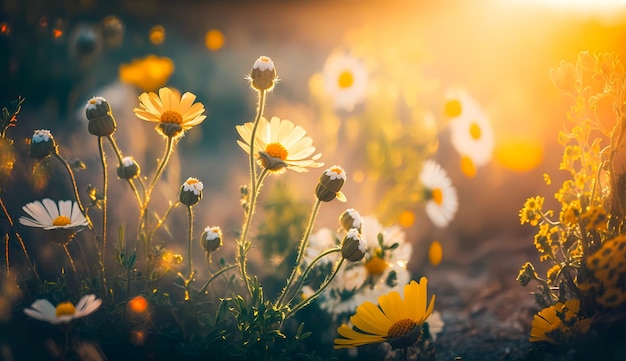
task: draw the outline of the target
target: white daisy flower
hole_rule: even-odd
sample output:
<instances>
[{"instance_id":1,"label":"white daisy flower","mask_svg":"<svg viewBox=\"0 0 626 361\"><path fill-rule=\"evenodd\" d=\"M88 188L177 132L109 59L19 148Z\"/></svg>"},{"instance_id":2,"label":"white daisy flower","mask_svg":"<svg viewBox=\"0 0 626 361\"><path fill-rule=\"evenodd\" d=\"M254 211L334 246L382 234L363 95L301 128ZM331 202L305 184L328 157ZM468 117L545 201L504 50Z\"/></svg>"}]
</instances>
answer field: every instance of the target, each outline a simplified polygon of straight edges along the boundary
<instances>
[{"instance_id":1,"label":"white daisy flower","mask_svg":"<svg viewBox=\"0 0 626 361\"><path fill-rule=\"evenodd\" d=\"M47 142L52 138L52 134L49 130L41 129L39 130L35 130L32 137L32 142L34 143Z\"/></svg>"},{"instance_id":2,"label":"white daisy flower","mask_svg":"<svg viewBox=\"0 0 626 361\"><path fill-rule=\"evenodd\" d=\"M76 202L69 201L59 201L58 204L48 198L41 201L35 201L27 204L21 208L31 217L22 216L18 219L21 224L29 227L42 228L50 232L51 240L58 243L65 244L71 240L75 234L88 225L87 221Z\"/></svg>"},{"instance_id":3,"label":"white daisy flower","mask_svg":"<svg viewBox=\"0 0 626 361\"><path fill-rule=\"evenodd\" d=\"M268 122L266 118L262 117L259 121L254 141L254 149L255 155L259 160L260 165L267 169L271 172L277 174L281 173L288 169L298 172L305 172L310 168L318 168L324 164L317 161L321 156L320 153L314 155L316 147L312 146L313 141L311 137L306 136L306 132L302 127L294 125L290 120L274 117ZM249 154L253 125L252 121L235 127L242 139L237 141L238 145Z\"/></svg>"},{"instance_id":4,"label":"white daisy flower","mask_svg":"<svg viewBox=\"0 0 626 361\"><path fill-rule=\"evenodd\" d=\"M473 176L472 168L483 166L492 159L495 142L494 130L487 116L478 103L465 91L458 89L452 89L447 92L444 111L450 118L451 141L456 150L463 158L462 162L463 170L466 175Z\"/></svg>"},{"instance_id":5,"label":"white daisy flower","mask_svg":"<svg viewBox=\"0 0 626 361\"><path fill-rule=\"evenodd\" d=\"M375 217L369 216L363 217L362 236L366 240L368 249L372 252L372 256L381 251L378 239L379 234L381 235L385 246L390 247L396 243L399 245L392 249L385 250L383 259L388 263L397 263L406 265L412 254L412 244L405 241L405 233L399 225L392 225L388 227L383 227Z\"/></svg>"},{"instance_id":6,"label":"white daisy flower","mask_svg":"<svg viewBox=\"0 0 626 361\"><path fill-rule=\"evenodd\" d=\"M426 201L425 211L433 223L438 227L445 227L452 220L458 209L458 199L456 190L453 186L449 177L439 164L432 160L428 160L424 162L419 178L424 188L424 197Z\"/></svg>"},{"instance_id":7,"label":"white daisy flower","mask_svg":"<svg viewBox=\"0 0 626 361\"><path fill-rule=\"evenodd\" d=\"M82 297L76 306L70 302L65 302L59 303L55 308L48 300L42 299L36 300L31 306L31 308L24 309L24 312L31 317L39 320L48 322L52 324L66 323L78 318L86 316L94 312L100 307L102 300L97 298L92 294Z\"/></svg>"},{"instance_id":8,"label":"white daisy flower","mask_svg":"<svg viewBox=\"0 0 626 361\"><path fill-rule=\"evenodd\" d=\"M352 111L355 105L363 100L366 94L368 82L368 73L361 61L347 54L333 54L326 60L323 71L324 85L326 92L334 98L335 107L348 111Z\"/></svg>"},{"instance_id":9,"label":"white daisy flower","mask_svg":"<svg viewBox=\"0 0 626 361\"><path fill-rule=\"evenodd\" d=\"M189 177L184 183L182 187L184 191L189 192L193 192L193 194L197 196L201 194L201 192L203 189L203 183L196 178L192 177Z\"/></svg>"},{"instance_id":10,"label":"white daisy flower","mask_svg":"<svg viewBox=\"0 0 626 361\"><path fill-rule=\"evenodd\" d=\"M322 295L320 299L320 308L332 315L336 316L342 314L353 313L357 306L361 305L360 298L356 296L367 280L368 274L362 264L353 264L355 267L342 267Z\"/></svg>"}]
</instances>

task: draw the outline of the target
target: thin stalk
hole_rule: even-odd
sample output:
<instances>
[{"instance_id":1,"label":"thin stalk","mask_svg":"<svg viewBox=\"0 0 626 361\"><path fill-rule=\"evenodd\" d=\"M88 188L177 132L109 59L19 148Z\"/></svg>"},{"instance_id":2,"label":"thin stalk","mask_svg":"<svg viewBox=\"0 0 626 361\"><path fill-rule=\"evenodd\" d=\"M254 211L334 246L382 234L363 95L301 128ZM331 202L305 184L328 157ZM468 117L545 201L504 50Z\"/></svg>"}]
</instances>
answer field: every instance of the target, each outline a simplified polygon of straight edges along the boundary
<instances>
[{"instance_id":1,"label":"thin stalk","mask_svg":"<svg viewBox=\"0 0 626 361\"><path fill-rule=\"evenodd\" d=\"M192 206L187 206L188 220L188 250L187 254L188 264L188 274L190 278L191 276L193 271L192 258L192 251L193 229L193 224L194 216Z\"/></svg>"},{"instance_id":2,"label":"thin stalk","mask_svg":"<svg viewBox=\"0 0 626 361\"><path fill-rule=\"evenodd\" d=\"M78 274L76 266L72 256L71 255L67 247L67 245L63 245L63 247L71 265L75 275L78 276Z\"/></svg>"},{"instance_id":3,"label":"thin stalk","mask_svg":"<svg viewBox=\"0 0 626 361\"><path fill-rule=\"evenodd\" d=\"M77 240L75 240L74 243L78 249L81 255L81 257L83 261L85 269L89 276L90 278L91 276L91 271L88 264L85 254L82 248Z\"/></svg>"},{"instance_id":4,"label":"thin stalk","mask_svg":"<svg viewBox=\"0 0 626 361\"><path fill-rule=\"evenodd\" d=\"M118 146L117 145L115 140L112 135L107 135L109 136L106 136L114 151L117 157L118 161L119 167L123 166L123 165L122 158L123 160L122 154ZM131 179L126 179L126 180L131 188L137 200L138 204L141 209L143 202L135 185L132 181Z\"/></svg>"},{"instance_id":5,"label":"thin stalk","mask_svg":"<svg viewBox=\"0 0 626 361\"><path fill-rule=\"evenodd\" d=\"M105 298L108 292L106 284L105 264L106 256L106 249L107 227L107 205L108 201L107 197L108 187L108 171L104 149L103 137L99 136L98 139L98 146L103 172L103 191L102 214L102 244L100 258L103 285L105 293L104 292Z\"/></svg>"},{"instance_id":6,"label":"thin stalk","mask_svg":"<svg viewBox=\"0 0 626 361\"><path fill-rule=\"evenodd\" d=\"M21 236L17 231L14 223L6 207L3 199L0 194L0 206L2 209L5 216L9 223L11 230L18 240L29 265L39 283L41 283L41 279L33 263L25 246L25 244ZM8 243L9 239L7 234L6 243L6 257L7 273L9 273L9 245Z\"/></svg>"},{"instance_id":7,"label":"thin stalk","mask_svg":"<svg viewBox=\"0 0 626 361\"><path fill-rule=\"evenodd\" d=\"M238 267L238 265L237 264L233 264L225 267L219 270L208 279L202 287L201 287L195 300L196 301L203 295L204 295L207 289L212 282L218 277L222 274L234 268Z\"/></svg>"},{"instance_id":8,"label":"thin stalk","mask_svg":"<svg viewBox=\"0 0 626 361\"><path fill-rule=\"evenodd\" d=\"M55 151L52 155L62 163L67 171L72 184L72 186L75 198L80 210L85 216L88 222L89 228L93 230L93 226L91 220L82 203L79 193L77 185L74 174L70 165L63 157L61 157L59 153Z\"/></svg>"},{"instance_id":9,"label":"thin stalk","mask_svg":"<svg viewBox=\"0 0 626 361\"><path fill-rule=\"evenodd\" d=\"M143 204L144 212L147 207L150 200L150 196L158 179L159 179L167 164L173 152L174 138L168 136L165 150L164 155L158 167L154 176L146 193L144 200L144 206Z\"/></svg>"},{"instance_id":10,"label":"thin stalk","mask_svg":"<svg viewBox=\"0 0 626 361\"><path fill-rule=\"evenodd\" d=\"M336 246L336 248L332 248L325 251L316 256L306 268L299 279L298 282L291 292L288 292L292 294L287 299L286 305L290 304L293 299L296 295L299 290L301 289L308 274L313 268L316 264L318 262L323 258L332 253L339 252L342 250Z\"/></svg>"},{"instance_id":11,"label":"thin stalk","mask_svg":"<svg viewBox=\"0 0 626 361\"><path fill-rule=\"evenodd\" d=\"M247 241L248 233L258 198L260 188L265 178L270 172L266 168L259 176L258 182L255 182L255 189L251 194L248 211L246 217L241 236L238 242L239 247L238 256L241 274L251 296L252 294L252 290L247 272L246 265L247 258L246 257L250 242Z\"/></svg>"},{"instance_id":12,"label":"thin stalk","mask_svg":"<svg viewBox=\"0 0 626 361\"><path fill-rule=\"evenodd\" d=\"M298 311L306 306L316 299L327 287L336 276L343 263L345 259L341 257L341 260L337 264L330 277L328 277L316 292L311 296L302 301L286 314L285 320L295 315Z\"/></svg>"},{"instance_id":13,"label":"thin stalk","mask_svg":"<svg viewBox=\"0 0 626 361\"><path fill-rule=\"evenodd\" d=\"M308 245L308 241L313 227L321 204L321 202L318 198L315 203L308 223L303 237L301 240L295 264L293 269L287 281L286 285L281 292L277 304L279 307L284 304L282 303L284 298L292 284L301 265L301 263L305 250Z\"/></svg>"},{"instance_id":14,"label":"thin stalk","mask_svg":"<svg viewBox=\"0 0 626 361\"><path fill-rule=\"evenodd\" d=\"M178 201L174 203L171 203L165 214L163 216L158 222L153 230L150 235L150 239L154 237L158 229L162 226L173 209L175 209L178 205L182 204Z\"/></svg>"},{"instance_id":15,"label":"thin stalk","mask_svg":"<svg viewBox=\"0 0 626 361\"><path fill-rule=\"evenodd\" d=\"M264 113L266 90L258 90L258 103L256 115L253 123L253 127L249 141L250 150L249 155L250 179L251 197L252 200L247 211L245 220L241 236L238 241L238 252L237 257L242 278L245 283L250 295L252 295L252 290L246 268L246 254L249 247L247 243L247 233L253 214L258 190L257 189L256 169L254 147L256 134L259 121ZM259 183L262 181L263 175L260 175Z\"/></svg>"}]
</instances>

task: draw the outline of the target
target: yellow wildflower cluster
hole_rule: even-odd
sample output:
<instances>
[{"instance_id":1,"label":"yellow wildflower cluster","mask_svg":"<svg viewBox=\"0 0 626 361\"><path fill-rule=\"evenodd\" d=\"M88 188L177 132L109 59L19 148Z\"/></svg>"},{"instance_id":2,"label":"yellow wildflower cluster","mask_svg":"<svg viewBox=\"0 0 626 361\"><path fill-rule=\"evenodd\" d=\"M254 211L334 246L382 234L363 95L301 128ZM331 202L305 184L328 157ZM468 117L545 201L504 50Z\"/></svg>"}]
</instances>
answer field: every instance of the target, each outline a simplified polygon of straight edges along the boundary
<instances>
[{"instance_id":1,"label":"yellow wildflower cluster","mask_svg":"<svg viewBox=\"0 0 626 361\"><path fill-rule=\"evenodd\" d=\"M626 75L617 57L613 54L592 55L582 51L575 64L563 62L550 73L555 85L573 97L574 104L568 113L568 121L573 123L558 134L558 141L565 149L558 169L570 174L553 196L561 210L544 209L544 196L529 197L519 213L521 224L527 223L538 228L534 238L534 244L539 254L539 260L552 262L544 278L536 273L530 262L523 265L516 281L525 286L533 279L538 284L535 296L538 305L543 308L534 318L529 341L573 346L591 328L608 330L611 326L603 323L601 315L620 310L626 310L626 198L623 185L626 178L621 165L616 160L624 150L626 104ZM551 178L544 174L544 180Z\"/></svg>"}]
</instances>

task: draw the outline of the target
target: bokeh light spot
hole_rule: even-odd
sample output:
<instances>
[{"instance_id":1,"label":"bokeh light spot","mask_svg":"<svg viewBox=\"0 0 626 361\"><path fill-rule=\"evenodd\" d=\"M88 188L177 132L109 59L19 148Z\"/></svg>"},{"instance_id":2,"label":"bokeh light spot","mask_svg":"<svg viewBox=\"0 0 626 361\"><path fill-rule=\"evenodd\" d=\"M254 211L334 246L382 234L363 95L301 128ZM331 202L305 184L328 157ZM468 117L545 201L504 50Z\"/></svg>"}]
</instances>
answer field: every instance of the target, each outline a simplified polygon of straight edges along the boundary
<instances>
[{"instance_id":1,"label":"bokeh light spot","mask_svg":"<svg viewBox=\"0 0 626 361\"><path fill-rule=\"evenodd\" d=\"M356 170L352 172L352 180L356 183L360 183L364 181L365 177L365 173L361 170Z\"/></svg>"},{"instance_id":2,"label":"bokeh light spot","mask_svg":"<svg viewBox=\"0 0 626 361\"><path fill-rule=\"evenodd\" d=\"M3 22L1 23L0 24L0 35L6 36L10 34L10 30L11 30L9 25L7 22Z\"/></svg>"},{"instance_id":3,"label":"bokeh light spot","mask_svg":"<svg viewBox=\"0 0 626 361\"><path fill-rule=\"evenodd\" d=\"M131 312L139 314L143 313L147 310L148 306L148 302L146 298L144 296L138 295L128 302L128 306Z\"/></svg>"},{"instance_id":4,"label":"bokeh light spot","mask_svg":"<svg viewBox=\"0 0 626 361\"><path fill-rule=\"evenodd\" d=\"M400 226L407 228L413 225L415 221L415 213L409 210L406 210L402 212L401 213L399 217L399 222Z\"/></svg>"},{"instance_id":5,"label":"bokeh light spot","mask_svg":"<svg viewBox=\"0 0 626 361\"><path fill-rule=\"evenodd\" d=\"M534 169L536 167L542 162L544 154L544 147L540 140L532 139L519 139L502 139L501 143L497 145L494 151L496 160L505 167L513 171L524 172Z\"/></svg>"},{"instance_id":6,"label":"bokeh light spot","mask_svg":"<svg viewBox=\"0 0 626 361\"><path fill-rule=\"evenodd\" d=\"M469 129L470 133L470 135L474 140L478 140L481 138L482 132L480 127L476 122L472 122Z\"/></svg>"},{"instance_id":7,"label":"bokeh light spot","mask_svg":"<svg viewBox=\"0 0 626 361\"><path fill-rule=\"evenodd\" d=\"M216 51L220 49L224 46L225 40L223 33L219 30L215 29L211 29L206 33L205 38L205 45L208 49L212 51Z\"/></svg>"},{"instance_id":8,"label":"bokeh light spot","mask_svg":"<svg viewBox=\"0 0 626 361\"><path fill-rule=\"evenodd\" d=\"M151 28L149 34L149 38L151 43L157 45L158 45L162 44L165 40L165 29L162 25L158 25Z\"/></svg>"},{"instance_id":9,"label":"bokeh light spot","mask_svg":"<svg viewBox=\"0 0 626 361\"><path fill-rule=\"evenodd\" d=\"M442 246L440 242L435 240L430 245L428 254L429 256L429 262L434 266L436 266L440 264L442 260L443 253Z\"/></svg>"}]
</instances>

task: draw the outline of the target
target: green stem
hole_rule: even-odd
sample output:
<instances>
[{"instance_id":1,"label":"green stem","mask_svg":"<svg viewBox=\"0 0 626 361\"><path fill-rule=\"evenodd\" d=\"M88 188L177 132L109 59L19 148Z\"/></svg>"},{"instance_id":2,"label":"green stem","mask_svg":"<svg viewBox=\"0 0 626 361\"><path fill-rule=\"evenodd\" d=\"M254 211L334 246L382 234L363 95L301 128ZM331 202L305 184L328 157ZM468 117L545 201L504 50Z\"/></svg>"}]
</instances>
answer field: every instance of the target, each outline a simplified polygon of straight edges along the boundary
<instances>
[{"instance_id":1,"label":"green stem","mask_svg":"<svg viewBox=\"0 0 626 361\"><path fill-rule=\"evenodd\" d=\"M311 296L302 301L286 314L285 320L295 315L299 310L303 308L309 304L314 300L323 292L336 276L343 263L345 259L341 257L341 259L337 264L330 277L326 279L317 291Z\"/></svg>"},{"instance_id":2,"label":"green stem","mask_svg":"<svg viewBox=\"0 0 626 361\"><path fill-rule=\"evenodd\" d=\"M252 290L246 268L246 254L250 247L250 242L247 241L247 233L254 211L258 191L257 186L255 156L254 149L255 139L259 121L263 114L265 106L265 100L266 90L258 90L258 105L256 115L253 123L253 127L249 141L250 150L249 153L250 180L251 196L251 200L246 213L246 219L243 227L241 236L238 241L238 252L237 257L242 278L250 295L252 295ZM262 181L263 173L259 179L259 183Z\"/></svg>"},{"instance_id":3,"label":"green stem","mask_svg":"<svg viewBox=\"0 0 626 361\"><path fill-rule=\"evenodd\" d=\"M172 137L168 137L167 140L165 152L163 157L158 167L154 176L146 193L146 196L144 200L144 212L147 207L149 203L151 194L157 181L160 177L164 170L173 152L174 138Z\"/></svg>"},{"instance_id":4,"label":"green stem","mask_svg":"<svg viewBox=\"0 0 626 361\"><path fill-rule=\"evenodd\" d=\"M315 258L311 262L306 268L298 280L298 282L291 292L289 292L290 296L286 298L288 300L285 305L286 306L290 304L293 299L298 293L301 289L307 277L309 272L312 270L316 263L326 256L332 253L339 252L342 250L338 248L332 248L325 251L321 253Z\"/></svg>"},{"instance_id":5,"label":"green stem","mask_svg":"<svg viewBox=\"0 0 626 361\"><path fill-rule=\"evenodd\" d=\"M72 256L71 255L67 247L67 245L63 245L63 247L68 258L75 275L78 276L78 274L76 266Z\"/></svg>"},{"instance_id":6,"label":"green stem","mask_svg":"<svg viewBox=\"0 0 626 361\"><path fill-rule=\"evenodd\" d=\"M193 271L192 258L192 251L193 229L193 224L194 216L192 206L187 206L188 220L188 248L187 252L188 266L188 274L190 279Z\"/></svg>"},{"instance_id":7,"label":"green stem","mask_svg":"<svg viewBox=\"0 0 626 361\"><path fill-rule=\"evenodd\" d=\"M82 203L79 193L77 185L74 174L70 165L63 157L61 157L59 153L55 151L52 155L62 163L67 171L72 184L72 186L76 201L78 205L80 210L85 216L88 222L89 228L93 228L91 220Z\"/></svg>"},{"instance_id":8,"label":"green stem","mask_svg":"<svg viewBox=\"0 0 626 361\"><path fill-rule=\"evenodd\" d=\"M17 231L14 223L6 207L3 199L0 194L0 205L12 231L18 240L29 265L35 276L40 284L41 283L41 279L33 263L25 246L25 244L21 236ZM9 272L9 239L7 234L6 243L6 257L7 275Z\"/></svg>"},{"instance_id":9,"label":"green stem","mask_svg":"<svg viewBox=\"0 0 626 361\"><path fill-rule=\"evenodd\" d=\"M322 202L317 198L315 203L307 226L303 237L301 240L295 264L293 269L287 281L286 285L283 289L279 297L277 304L279 307L284 304L282 303L284 298L292 284L300 268L302 259L307 246L308 246L308 241Z\"/></svg>"},{"instance_id":10,"label":"green stem","mask_svg":"<svg viewBox=\"0 0 626 361\"><path fill-rule=\"evenodd\" d=\"M98 139L98 147L102 165L103 171L103 190L102 213L102 245L100 258L102 277L103 286L105 291L104 296L106 297L108 293L106 282L105 266L106 254L107 223L107 205L108 201L107 197L108 187L108 171L104 149L103 137L99 136Z\"/></svg>"},{"instance_id":11,"label":"green stem","mask_svg":"<svg viewBox=\"0 0 626 361\"><path fill-rule=\"evenodd\" d=\"M218 277L222 274L234 268L239 267L237 266L239 265L235 264L234 265L230 265L223 268L219 270L209 278L201 288L198 293L196 300L196 301L203 295L204 295L207 289L212 282Z\"/></svg>"}]
</instances>

